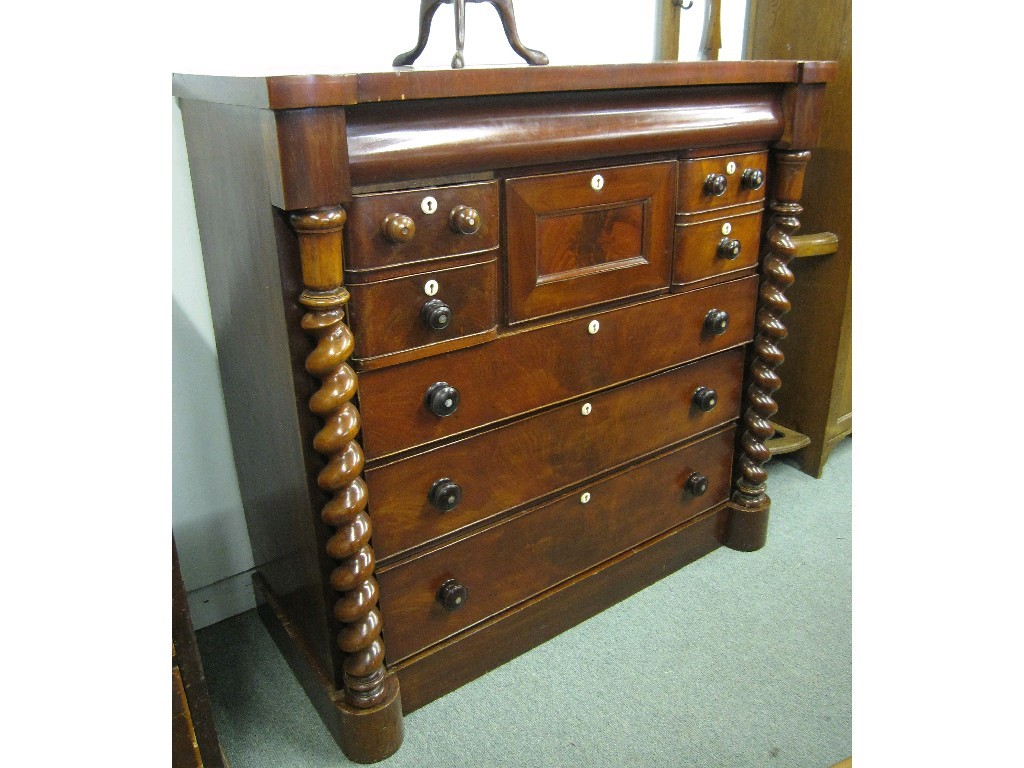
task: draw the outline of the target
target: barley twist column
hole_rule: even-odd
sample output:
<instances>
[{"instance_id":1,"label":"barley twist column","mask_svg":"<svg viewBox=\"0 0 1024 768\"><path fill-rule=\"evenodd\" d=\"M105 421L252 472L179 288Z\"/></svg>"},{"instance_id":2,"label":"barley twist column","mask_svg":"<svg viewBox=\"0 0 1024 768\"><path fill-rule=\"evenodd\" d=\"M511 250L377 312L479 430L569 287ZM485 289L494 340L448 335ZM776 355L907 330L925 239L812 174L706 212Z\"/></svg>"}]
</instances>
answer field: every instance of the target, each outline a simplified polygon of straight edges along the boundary
<instances>
[{"instance_id":1,"label":"barley twist column","mask_svg":"<svg viewBox=\"0 0 1024 768\"><path fill-rule=\"evenodd\" d=\"M310 410L323 420L323 426L314 438L313 446L327 461L317 477L317 484L332 496L322 509L322 521L336 530L326 545L327 553L338 563L330 575L330 585L339 593L332 613L341 626L336 643L344 655L342 701L337 703L341 712L342 745L349 757L358 762L375 762L397 750L402 738L401 706L397 679L385 672L381 617L377 609L378 585L373 575L376 558L370 545L371 521L366 511L368 493L362 475L364 456L356 438L360 429L360 415L353 401L357 388L357 376L347 362L355 346L352 334L345 321L345 309L350 297L343 283L342 231L347 217L343 208L291 213L289 220L298 236L304 287L299 302L308 309L301 322L303 329L317 341L306 361L306 369L322 383L309 401Z\"/></svg>"},{"instance_id":2,"label":"barley twist column","mask_svg":"<svg viewBox=\"0 0 1024 768\"><path fill-rule=\"evenodd\" d=\"M781 380L776 370L785 359L779 345L788 332L780 319L792 306L783 292L795 282L788 265L795 252L792 238L800 226L798 218L803 209L799 202L805 168L810 156L810 151L775 151L768 228L765 235L755 339L749 356L745 397L746 408L741 420L740 451L737 458L736 473L731 503L732 511L726 545L745 552L759 549L765 542L771 501L766 492L767 473L763 465L772 457L765 443L775 432L769 420L779 408L771 395L781 387Z\"/></svg>"}]
</instances>

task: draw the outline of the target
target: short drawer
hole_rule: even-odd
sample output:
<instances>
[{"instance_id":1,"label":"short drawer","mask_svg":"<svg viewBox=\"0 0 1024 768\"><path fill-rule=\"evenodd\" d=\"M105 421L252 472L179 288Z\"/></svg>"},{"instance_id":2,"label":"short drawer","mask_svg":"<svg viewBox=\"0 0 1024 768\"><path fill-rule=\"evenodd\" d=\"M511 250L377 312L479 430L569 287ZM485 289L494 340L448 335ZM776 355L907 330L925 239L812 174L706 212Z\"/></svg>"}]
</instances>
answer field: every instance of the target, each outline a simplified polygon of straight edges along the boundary
<instances>
[{"instance_id":1,"label":"short drawer","mask_svg":"<svg viewBox=\"0 0 1024 768\"><path fill-rule=\"evenodd\" d=\"M578 488L568 495L505 520L478 533L377 573L380 590L380 606L386 631L388 662L394 663L596 565L675 526L726 500L729 496L735 429L730 427L593 484ZM439 597L446 584L449 600L447 609ZM703 486L696 474L706 479L706 491L701 495L693 494Z\"/></svg>"},{"instance_id":2,"label":"short drawer","mask_svg":"<svg viewBox=\"0 0 1024 768\"><path fill-rule=\"evenodd\" d=\"M486 182L357 195L348 207L348 221L346 225L346 273L357 273L432 261L490 250L499 244L498 185L495 181Z\"/></svg>"},{"instance_id":3,"label":"short drawer","mask_svg":"<svg viewBox=\"0 0 1024 768\"><path fill-rule=\"evenodd\" d=\"M753 212L701 221L684 223L677 226L673 278L673 284L685 284L755 266L758 262L762 213L759 209Z\"/></svg>"},{"instance_id":4,"label":"short drawer","mask_svg":"<svg viewBox=\"0 0 1024 768\"><path fill-rule=\"evenodd\" d=\"M676 162L660 162L509 179L505 182L508 273L508 321L514 323L666 288L669 282Z\"/></svg>"},{"instance_id":5,"label":"short drawer","mask_svg":"<svg viewBox=\"0 0 1024 768\"><path fill-rule=\"evenodd\" d=\"M360 360L384 356L407 350L429 347L495 329L497 310L497 262L493 254L490 261L442 269L362 284L350 284L350 321L355 339L354 358Z\"/></svg>"},{"instance_id":6,"label":"short drawer","mask_svg":"<svg viewBox=\"0 0 1024 768\"><path fill-rule=\"evenodd\" d=\"M678 210L685 213L764 200L766 185L768 152L758 152L726 155L680 161L680 173ZM754 186L759 172L761 184ZM716 183L721 183L722 187L714 188Z\"/></svg>"},{"instance_id":7,"label":"short drawer","mask_svg":"<svg viewBox=\"0 0 1024 768\"><path fill-rule=\"evenodd\" d=\"M384 558L557 491L735 419L741 410L744 349L734 349L682 367L615 388L395 462L366 470L374 529L374 547L377 558ZM431 494L443 484L445 491L439 498Z\"/></svg>"},{"instance_id":8,"label":"short drawer","mask_svg":"<svg viewBox=\"0 0 1024 768\"><path fill-rule=\"evenodd\" d=\"M650 374L747 342L753 337L758 278L752 276L688 292L660 297L647 302L506 335L477 346L361 374L359 402L362 419L362 441L367 460L373 460ZM457 389L461 400L454 412L443 418L428 409L425 397L432 386L443 382ZM727 326L719 336L705 327L711 310L725 311L728 316Z\"/></svg>"}]
</instances>

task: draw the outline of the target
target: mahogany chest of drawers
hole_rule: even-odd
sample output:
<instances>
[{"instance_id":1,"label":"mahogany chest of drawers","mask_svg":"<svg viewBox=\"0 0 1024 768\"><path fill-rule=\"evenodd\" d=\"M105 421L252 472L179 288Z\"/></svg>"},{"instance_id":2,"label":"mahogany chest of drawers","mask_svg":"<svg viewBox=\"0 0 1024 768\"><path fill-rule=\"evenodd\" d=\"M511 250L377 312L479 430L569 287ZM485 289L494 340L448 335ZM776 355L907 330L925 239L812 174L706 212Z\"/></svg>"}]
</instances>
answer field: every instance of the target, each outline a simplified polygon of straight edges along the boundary
<instances>
[{"instance_id":1,"label":"mahogany chest of drawers","mask_svg":"<svg viewBox=\"0 0 1024 768\"><path fill-rule=\"evenodd\" d=\"M771 61L494 69L246 79L175 76L175 91L181 103L235 460L258 570L255 582L263 616L339 744L357 762L374 762L401 744L402 716L720 546L753 551L765 542L769 506L764 473L785 312L803 172L816 136L829 63Z\"/></svg>"}]
</instances>

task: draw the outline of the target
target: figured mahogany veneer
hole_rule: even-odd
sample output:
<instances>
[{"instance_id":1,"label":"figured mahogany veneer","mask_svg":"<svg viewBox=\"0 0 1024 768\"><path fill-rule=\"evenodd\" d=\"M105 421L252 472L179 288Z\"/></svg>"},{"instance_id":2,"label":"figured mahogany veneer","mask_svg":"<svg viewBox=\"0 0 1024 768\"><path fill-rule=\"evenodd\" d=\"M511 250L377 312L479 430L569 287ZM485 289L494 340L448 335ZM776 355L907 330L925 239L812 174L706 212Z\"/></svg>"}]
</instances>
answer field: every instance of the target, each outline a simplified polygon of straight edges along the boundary
<instances>
[{"instance_id":1,"label":"figured mahogany veneer","mask_svg":"<svg viewBox=\"0 0 1024 768\"><path fill-rule=\"evenodd\" d=\"M720 546L752 551L765 543L770 505L764 468L779 376L801 184L834 68L830 63L773 61L495 69L233 79L175 75L184 122L233 449L255 559L260 612L337 742L356 763L379 761L399 749L404 715Z\"/></svg>"},{"instance_id":2,"label":"figured mahogany veneer","mask_svg":"<svg viewBox=\"0 0 1024 768\"><path fill-rule=\"evenodd\" d=\"M349 323L355 334L354 358L361 361L409 350L418 350L420 356L430 353L429 346L444 344L447 349L483 341L480 335L495 329L497 320L497 261L492 252L492 258L486 262L449 267L411 275L348 285L354 302ZM423 307L429 301L439 302L449 309L443 327L433 328L423 316ZM435 285L428 294L424 287L432 281Z\"/></svg>"},{"instance_id":3,"label":"figured mahogany veneer","mask_svg":"<svg viewBox=\"0 0 1024 768\"><path fill-rule=\"evenodd\" d=\"M720 211L713 211L699 217L680 215L677 220L674 263L672 280L674 284L687 284L756 266L758 261L762 216L760 206L751 211L729 209L727 216ZM730 245L738 244L739 254L735 256L723 248L723 240Z\"/></svg>"},{"instance_id":4,"label":"figured mahogany veneer","mask_svg":"<svg viewBox=\"0 0 1024 768\"><path fill-rule=\"evenodd\" d=\"M491 182L422 187L414 191L390 191L355 195L350 205L346 245L351 256L345 270L353 277L347 281L377 279L382 275L369 276L362 274L401 265L419 265L420 269L436 267L431 262L468 254L473 254L497 248L499 240L498 182ZM408 216L415 229L408 241L397 243L389 240L384 231L385 218L392 214ZM459 231L452 227L451 214L459 206L473 208L478 214L478 230L470 235ZM388 274L397 274L389 269Z\"/></svg>"},{"instance_id":5,"label":"figured mahogany veneer","mask_svg":"<svg viewBox=\"0 0 1024 768\"><path fill-rule=\"evenodd\" d=\"M537 593L701 513L728 497L735 429L730 428L597 483L585 484L562 498L524 513L378 574L382 591L381 607L386 625L396 627L388 635L389 662L393 663ZM468 588L468 598L457 610L449 611L437 599L437 591L449 578ZM708 478L708 491L698 497L686 489L687 481L697 471Z\"/></svg>"},{"instance_id":6,"label":"figured mahogany veneer","mask_svg":"<svg viewBox=\"0 0 1024 768\"><path fill-rule=\"evenodd\" d=\"M669 285L672 212L676 165L675 161L630 166L593 168L583 171L508 179L505 184L509 307L508 320L512 323L665 288Z\"/></svg>"},{"instance_id":7,"label":"figured mahogany veneer","mask_svg":"<svg viewBox=\"0 0 1024 768\"><path fill-rule=\"evenodd\" d=\"M431 357L405 366L369 371L361 376L362 445L370 461L557 403L744 343L752 337L757 277L748 277L686 294L667 296L630 307L590 314L574 319L503 336L485 346L470 347L441 357ZM445 418L438 418L424 406L424 393L432 383L444 380L458 389L462 399L456 412ZM710 309L726 310L730 319L726 333L715 337L701 327ZM588 331L595 319L600 325L596 334Z\"/></svg>"},{"instance_id":8,"label":"figured mahogany veneer","mask_svg":"<svg viewBox=\"0 0 1024 768\"><path fill-rule=\"evenodd\" d=\"M760 201L764 199L766 184L762 183L757 189L746 187L742 181L744 171L757 170L766 176L768 156L766 152L725 155L681 161L679 184L679 210L690 212ZM710 192L706 187L709 176L722 176L725 181L724 192L717 195ZM734 169L730 172L730 163L734 164Z\"/></svg>"},{"instance_id":9,"label":"figured mahogany veneer","mask_svg":"<svg viewBox=\"0 0 1024 768\"><path fill-rule=\"evenodd\" d=\"M488 431L391 463L366 470L375 524L375 551L379 560L573 484L739 417L744 350L736 349L628 385L624 385ZM462 485L462 501L451 511L440 512L427 497L432 484L444 476ZM693 401L700 386L717 392L715 405L705 413Z\"/></svg>"}]
</instances>

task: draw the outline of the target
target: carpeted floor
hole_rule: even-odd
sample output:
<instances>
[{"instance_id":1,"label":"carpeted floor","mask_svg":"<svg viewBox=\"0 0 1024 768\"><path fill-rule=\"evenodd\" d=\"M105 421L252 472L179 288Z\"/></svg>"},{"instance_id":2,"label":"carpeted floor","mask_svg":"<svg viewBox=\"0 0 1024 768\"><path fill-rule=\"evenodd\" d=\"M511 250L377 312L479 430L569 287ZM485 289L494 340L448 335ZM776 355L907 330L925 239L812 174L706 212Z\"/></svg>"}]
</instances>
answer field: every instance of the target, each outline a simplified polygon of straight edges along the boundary
<instances>
[{"instance_id":1,"label":"carpeted floor","mask_svg":"<svg viewBox=\"0 0 1024 768\"><path fill-rule=\"evenodd\" d=\"M851 755L851 511L852 439L836 448L820 481L803 474L783 460L770 462L769 492L774 501L768 543L759 553L740 553L722 548L560 636L405 718L405 743L395 756L378 764L387 768L617 768L633 765L672 768L740 768L757 767L826 768ZM200 631L198 636L222 747L233 768L298 768L348 765L253 611Z\"/></svg>"}]
</instances>

